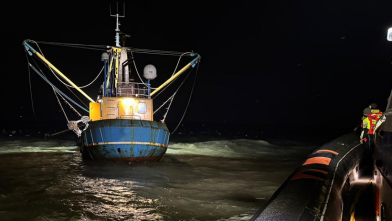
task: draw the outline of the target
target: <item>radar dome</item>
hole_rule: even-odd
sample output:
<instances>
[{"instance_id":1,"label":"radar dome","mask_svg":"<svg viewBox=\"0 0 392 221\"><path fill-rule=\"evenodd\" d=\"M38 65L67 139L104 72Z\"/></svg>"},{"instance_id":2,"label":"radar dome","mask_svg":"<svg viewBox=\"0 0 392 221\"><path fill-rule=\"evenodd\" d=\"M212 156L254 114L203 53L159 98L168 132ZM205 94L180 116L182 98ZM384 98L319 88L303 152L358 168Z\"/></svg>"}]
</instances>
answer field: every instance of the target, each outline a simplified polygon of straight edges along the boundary
<instances>
[{"instance_id":1,"label":"radar dome","mask_svg":"<svg viewBox=\"0 0 392 221\"><path fill-rule=\"evenodd\" d=\"M149 64L145 66L144 70L144 74L143 76L147 79L152 80L156 78L157 76L157 71L155 67L153 65Z\"/></svg>"}]
</instances>

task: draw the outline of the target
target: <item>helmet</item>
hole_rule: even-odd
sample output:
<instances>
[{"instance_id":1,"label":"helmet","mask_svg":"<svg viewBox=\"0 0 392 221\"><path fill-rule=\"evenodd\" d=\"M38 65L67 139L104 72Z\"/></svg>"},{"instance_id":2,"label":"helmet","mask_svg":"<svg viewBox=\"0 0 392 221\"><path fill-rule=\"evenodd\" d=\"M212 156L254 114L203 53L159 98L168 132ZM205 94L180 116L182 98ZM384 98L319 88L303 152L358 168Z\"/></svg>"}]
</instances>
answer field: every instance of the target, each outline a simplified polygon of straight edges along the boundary
<instances>
[{"instance_id":1,"label":"helmet","mask_svg":"<svg viewBox=\"0 0 392 221\"><path fill-rule=\"evenodd\" d=\"M369 115L371 112L371 108L370 107L366 107L363 111L363 115Z\"/></svg>"}]
</instances>

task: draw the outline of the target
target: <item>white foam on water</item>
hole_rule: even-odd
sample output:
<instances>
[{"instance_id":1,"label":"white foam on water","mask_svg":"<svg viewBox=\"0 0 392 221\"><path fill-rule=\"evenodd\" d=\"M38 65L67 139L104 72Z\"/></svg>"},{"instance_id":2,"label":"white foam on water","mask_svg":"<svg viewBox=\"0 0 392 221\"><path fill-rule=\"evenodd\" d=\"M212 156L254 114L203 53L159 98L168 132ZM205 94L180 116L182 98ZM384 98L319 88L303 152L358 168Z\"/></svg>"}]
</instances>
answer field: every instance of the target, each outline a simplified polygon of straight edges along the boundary
<instances>
[{"instance_id":1,"label":"white foam on water","mask_svg":"<svg viewBox=\"0 0 392 221\"><path fill-rule=\"evenodd\" d=\"M79 148L74 141L60 140L50 140L50 141L31 139L25 139L21 140L3 140L0 145L0 154L23 153L43 153L47 152L48 153L52 152L69 153L73 153L77 152Z\"/></svg>"},{"instance_id":2,"label":"white foam on water","mask_svg":"<svg viewBox=\"0 0 392 221\"><path fill-rule=\"evenodd\" d=\"M230 158L255 158L273 156L291 156L297 153L300 148L302 152L304 147L286 146L282 146L274 145L262 140L236 139L238 140L223 140L217 141L195 142L189 142L191 143L184 142L178 143L174 142L170 143L167 152L168 154L179 155L193 155L212 156Z\"/></svg>"},{"instance_id":3,"label":"white foam on water","mask_svg":"<svg viewBox=\"0 0 392 221\"><path fill-rule=\"evenodd\" d=\"M240 139L228 140L203 141L199 142L195 141L189 142L170 142L167 150L167 154L172 155L193 155L208 156L228 158L243 158L256 159L262 157L273 157L277 156L282 157L292 157L308 149L307 147L296 146L278 145L272 144L262 140ZM79 151L79 147L75 141L67 140L44 140L32 139L6 140L0 140L0 154L20 153L51 152L55 152L74 153Z\"/></svg>"}]
</instances>

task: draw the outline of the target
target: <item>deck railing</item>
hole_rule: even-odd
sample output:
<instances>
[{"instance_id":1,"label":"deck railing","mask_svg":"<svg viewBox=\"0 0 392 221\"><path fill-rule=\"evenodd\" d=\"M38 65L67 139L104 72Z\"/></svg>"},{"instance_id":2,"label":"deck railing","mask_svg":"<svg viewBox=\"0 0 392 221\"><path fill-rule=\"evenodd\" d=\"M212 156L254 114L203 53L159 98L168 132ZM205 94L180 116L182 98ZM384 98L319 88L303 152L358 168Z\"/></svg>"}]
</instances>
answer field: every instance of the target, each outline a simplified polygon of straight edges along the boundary
<instances>
[{"instance_id":1,"label":"deck railing","mask_svg":"<svg viewBox=\"0 0 392 221\"><path fill-rule=\"evenodd\" d=\"M130 81L127 85L125 82L118 82L117 93L117 97L132 97L145 98L149 98L148 95L148 84L131 82Z\"/></svg>"}]
</instances>

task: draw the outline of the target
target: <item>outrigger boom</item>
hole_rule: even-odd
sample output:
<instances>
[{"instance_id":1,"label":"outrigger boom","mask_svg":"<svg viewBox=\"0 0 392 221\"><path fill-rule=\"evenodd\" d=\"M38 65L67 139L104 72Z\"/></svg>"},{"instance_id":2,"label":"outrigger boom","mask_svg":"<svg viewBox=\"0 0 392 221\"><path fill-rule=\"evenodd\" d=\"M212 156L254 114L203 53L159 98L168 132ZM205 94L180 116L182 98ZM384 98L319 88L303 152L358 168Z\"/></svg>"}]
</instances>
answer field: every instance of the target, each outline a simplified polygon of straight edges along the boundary
<instances>
[{"instance_id":1,"label":"outrigger boom","mask_svg":"<svg viewBox=\"0 0 392 221\"><path fill-rule=\"evenodd\" d=\"M200 55L196 53L197 57L189 63L179 71L170 78L160 86L154 90L151 94L151 96L152 96L160 90L165 86L176 78L180 75L190 67L192 66L193 67L198 63L200 59ZM190 55L192 56L196 55L194 54Z\"/></svg>"},{"instance_id":2,"label":"outrigger boom","mask_svg":"<svg viewBox=\"0 0 392 221\"><path fill-rule=\"evenodd\" d=\"M33 53L34 54L37 55L37 56L59 75L69 83L83 95L91 102L95 102L94 100L83 91L76 85L70 80L54 66L44 57L28 44L27 41L32 41L30 40L26 40L22 42L31 57Z\"/></svg>"},{"instance_id":3,"label":"outrigger boom","mask_svg":"<svg viewBox=\"0 0 392 221\"><path fill-rule=\"evenodd\" d=\"M26 42L31 42L31 40L26 40L22 42L31 57L34 54L44 62L51 68L59 75L69 83L83 95L91 102L96 102L89 96L70 80L52 64L43 56L32 47ZM201 59L200 55L196 53L192 53L191 56L198 56L180 70L161 85L152 92L151 92L150 96L152 96L183 73L188 69L195 66L200 60Z\"/></svg>"}]
</instances>

